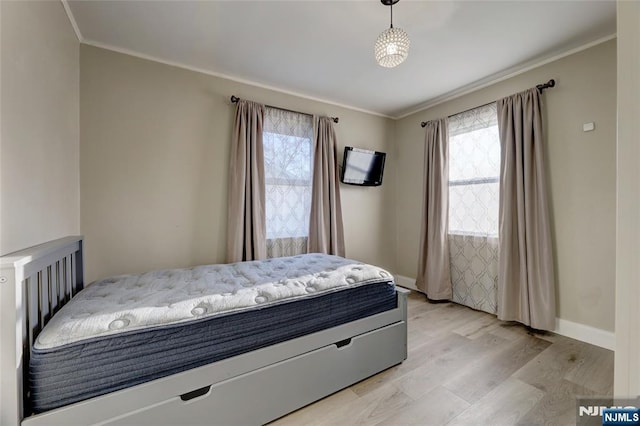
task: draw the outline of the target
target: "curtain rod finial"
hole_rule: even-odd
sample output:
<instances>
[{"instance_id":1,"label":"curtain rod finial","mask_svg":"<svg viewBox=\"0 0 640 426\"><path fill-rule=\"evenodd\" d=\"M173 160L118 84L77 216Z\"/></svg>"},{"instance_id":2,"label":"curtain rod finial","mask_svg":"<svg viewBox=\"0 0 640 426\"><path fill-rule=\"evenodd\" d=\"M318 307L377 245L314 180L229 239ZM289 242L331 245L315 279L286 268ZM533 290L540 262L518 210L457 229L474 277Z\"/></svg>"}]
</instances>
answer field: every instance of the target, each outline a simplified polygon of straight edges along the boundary
<instances>
[{"instance_id":1,"label":"curtain rod finial","mask_svg":"<svg viewBox=\"0 0 640 426\"><path fill-rule=\"evenodd\" d=\"M231 98L230 97L232 103L236 103L241 99L239 98L234 95L232 95Z\"/></svg>"},{"instance_id":2,"label":"curtain rod finial","mask_svg":"<svg viewBox=\"0 0 640 426\"><path fill-rule=\"evenodd\" d=\"M556 83L554 79L550 79L547 83L542 84L538 84L536 87L539 91L540 92L548 88L552 88L555 87L555 83Z\"/></svg>"}]
</instances>

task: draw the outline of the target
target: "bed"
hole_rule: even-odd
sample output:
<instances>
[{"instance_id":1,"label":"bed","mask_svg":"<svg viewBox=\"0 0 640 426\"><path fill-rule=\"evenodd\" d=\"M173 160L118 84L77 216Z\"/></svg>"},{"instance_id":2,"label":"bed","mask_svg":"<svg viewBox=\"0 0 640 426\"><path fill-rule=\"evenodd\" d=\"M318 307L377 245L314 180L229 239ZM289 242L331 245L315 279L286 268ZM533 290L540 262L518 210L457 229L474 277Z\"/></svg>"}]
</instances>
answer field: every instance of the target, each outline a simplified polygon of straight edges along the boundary
<instances>
[{"instance_id":1,"label":"bed","mask_svg":"<svg viewBox=\"0 0 640 426\"><path fill-rule=\"evenodd\" d=\"M91 284L84 291L82 237L67 237L2 257L0 280L2 320L0 423L30 425L77 424L264 424L394 365L406 360L406 291L394 287L391 275L379 268L331 256L308 255L231 265L212 265L111 278ZM6 344L15 344L15 350L5 351ZM114 307L124 303L126 310Z\"/></svg>"}]
</instances>

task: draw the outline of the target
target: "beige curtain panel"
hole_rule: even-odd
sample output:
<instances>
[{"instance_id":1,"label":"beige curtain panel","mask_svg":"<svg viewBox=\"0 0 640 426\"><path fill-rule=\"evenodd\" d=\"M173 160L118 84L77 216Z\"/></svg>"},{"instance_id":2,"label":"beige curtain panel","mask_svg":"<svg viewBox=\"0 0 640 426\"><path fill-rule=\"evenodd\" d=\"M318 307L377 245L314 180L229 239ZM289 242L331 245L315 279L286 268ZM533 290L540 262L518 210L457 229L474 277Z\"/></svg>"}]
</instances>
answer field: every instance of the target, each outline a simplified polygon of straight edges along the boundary
<instances>
[{"instance_id":1,"label":"beige curtain panel","mask_svg":"<svg viewBox=\"0 0 640 426\"><path fill-rule=\"evenodd\" d=\"M497 101L497 108L501 145L500 196L499 227L500 244L498 278L498 318L502 320L515 320L537 329L554 330L556 309L553 257L544 162L543 132L540 93L534 88Z\"/></svg>"},{"instance_id":2,"label":"beige curtain panel","mask_svg":"<svg viewBox=\"0 0 640 426\"><path fill-rule=\"evenodd\" d=\"M265 110L263 105L250 101L240 100L236 107L232 140L229 170L228 216L227 257L228 262L265 259L267 255L266 244L265 184L263 140L263 127Z\"/></svg>"},{"instance_id":3,"label":"beige curtain panel","mask_svg":"<svg viewBox=\"0 0 640 426\"><path fill-rule=\"evenodd\" d=\"M344 234L341 207L339 181L337 162L337 142L332 120L328 117L314 117L315 135L314 139L313 176L308 249L310 253L314 252L345 256Z\"/></svg>"},{"instance_id":4,"label":"beige curtain panel","mask_svg":"<svg viewBox=\"0 0 640 426\"><path fill-rule=\"evenodd\" d=\"M452 296L448 234L448 147L447 118L440 119L426 123L425 150L424 194L419 262L416 284L417 288L424 292L430 300L450 300Z\"/></svg>"}]
</instances>

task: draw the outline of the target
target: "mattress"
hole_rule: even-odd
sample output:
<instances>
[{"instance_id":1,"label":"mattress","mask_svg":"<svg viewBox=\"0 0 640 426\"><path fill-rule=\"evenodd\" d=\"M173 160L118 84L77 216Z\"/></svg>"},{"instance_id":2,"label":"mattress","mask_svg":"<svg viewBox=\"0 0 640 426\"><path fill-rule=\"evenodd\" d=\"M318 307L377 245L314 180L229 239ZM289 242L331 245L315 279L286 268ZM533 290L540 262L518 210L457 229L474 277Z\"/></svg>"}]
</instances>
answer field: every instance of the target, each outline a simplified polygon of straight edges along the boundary
<instances>
[{"instance_id":1,"label":"mattress","mask_svg":"<svg viewBox=\"0 0 640 426\"><path fill-rule=\"evenodd\" d=\"M334 256L310 254L299 256L225 265L213 265L116 277L96 282L82 291L58 312L37 338L31 355L29 373L32 410L38 413L186 370L395 308L396 300L392 276L381 268Z\"/></svg>"}]
</instances>

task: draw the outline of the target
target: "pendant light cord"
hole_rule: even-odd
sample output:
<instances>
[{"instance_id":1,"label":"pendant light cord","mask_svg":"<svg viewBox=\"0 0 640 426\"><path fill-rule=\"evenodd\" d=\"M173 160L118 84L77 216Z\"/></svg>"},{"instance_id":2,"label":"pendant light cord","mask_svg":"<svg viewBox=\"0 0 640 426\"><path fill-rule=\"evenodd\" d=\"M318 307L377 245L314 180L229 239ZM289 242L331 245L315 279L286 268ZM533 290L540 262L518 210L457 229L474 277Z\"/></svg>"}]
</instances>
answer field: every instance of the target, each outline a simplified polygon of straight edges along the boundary
<instances>
[{"instance_id":1,"label":"pendant light cord","mask_svg":"<svg viewBox=\"0 0 640 426\"><path fill-rule=\"evenodd\" d=\"M393 1L392 1L390 6L391 10L391 17L390 24L390 28L393 28Z\"/></svg>"}]
</instances>

